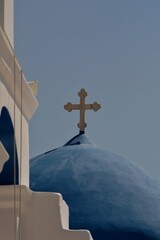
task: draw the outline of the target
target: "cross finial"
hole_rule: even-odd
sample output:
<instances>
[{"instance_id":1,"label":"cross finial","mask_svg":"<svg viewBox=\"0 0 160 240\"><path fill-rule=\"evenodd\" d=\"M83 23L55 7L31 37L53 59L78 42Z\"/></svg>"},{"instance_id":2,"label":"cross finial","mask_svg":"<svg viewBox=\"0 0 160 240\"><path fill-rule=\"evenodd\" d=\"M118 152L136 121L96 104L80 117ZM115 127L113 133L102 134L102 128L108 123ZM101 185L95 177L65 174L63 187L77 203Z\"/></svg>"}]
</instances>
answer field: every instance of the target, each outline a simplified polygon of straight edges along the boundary
<instances>
[{"instance_id":1,"label":"cross finial","mask_svg":"<svg viewBox=\"0 0 160 240\"><path fill-rule=\"evenodd\" d=\"M96 111L100 109L101 107L101 105L96 102L95 102L92 104L87 104L85 103L85 99L87 95L87 92L82 88L78 94L78 95L80 98L80 103L78 104L73 104L70 102L68 102L65 106L64 104L64 109L69 111L70 113L73 110L80 110L80 121L77 125L80 130L80 134L84 134L85 131L84 131L87 126L87 124L85 122L85 110L92 110Z\"/></svg>"}]
</instances>

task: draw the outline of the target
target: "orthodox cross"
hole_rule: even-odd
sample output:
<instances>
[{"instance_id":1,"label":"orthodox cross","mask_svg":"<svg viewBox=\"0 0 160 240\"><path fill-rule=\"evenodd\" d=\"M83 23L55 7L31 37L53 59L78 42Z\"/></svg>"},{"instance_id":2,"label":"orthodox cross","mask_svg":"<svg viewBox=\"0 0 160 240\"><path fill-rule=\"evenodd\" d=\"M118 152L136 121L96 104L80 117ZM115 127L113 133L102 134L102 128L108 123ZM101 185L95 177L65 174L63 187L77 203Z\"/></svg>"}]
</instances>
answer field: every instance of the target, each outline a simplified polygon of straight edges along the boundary
<instances>
[{"instance_id":1,"label":"orthodox cross","mask_svg":"<svg viewBox=\"0 0 160 240\"><path fill-rule=\"evenodd\" d=\"M85 111L88 110L92 110L96 111L100 109L101 107L101 105L96 102L95 102L91 104L87 104L85 103L85 99L87 95L87 92L82 88L78 94L78 95L80 98L80 103L78 104L73 104L70 102L68 102L65 106L64 104L64 109L69 111L70 113L73 110L79 110L80 112L80 121L77 125L80 130L80 134L84 134L85 131L84 130L87 126L87 124L85 122Z\"/></svg>"}]
</instances>

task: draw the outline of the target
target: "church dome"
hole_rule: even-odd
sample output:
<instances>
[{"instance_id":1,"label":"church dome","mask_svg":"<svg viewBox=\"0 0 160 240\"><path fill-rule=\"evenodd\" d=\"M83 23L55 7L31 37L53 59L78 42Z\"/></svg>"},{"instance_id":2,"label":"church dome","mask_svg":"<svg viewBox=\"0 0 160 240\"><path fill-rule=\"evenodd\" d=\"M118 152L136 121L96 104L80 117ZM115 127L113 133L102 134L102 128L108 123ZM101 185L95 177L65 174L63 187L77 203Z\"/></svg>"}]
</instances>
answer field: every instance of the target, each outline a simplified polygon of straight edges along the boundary
<instances>
[{"instance_id":1,"label":"church dome","mask_svg":"<svg viewBox=\"0 0 160 240\"><path fill-rule=\"evenodd\" d=\"M35 191L47 191L60 192L70 208L70 229L78 229L82 228L90 230L94 240L113 240L128 239L126 240L160 239L160 181L152 178L140 167L134 163L124 159L119 156L97 147L85 134L79 134L69 141L63 146L40 155L32 159L30 165L30 175L31 189Z\"/></svg>"}]
</instances>

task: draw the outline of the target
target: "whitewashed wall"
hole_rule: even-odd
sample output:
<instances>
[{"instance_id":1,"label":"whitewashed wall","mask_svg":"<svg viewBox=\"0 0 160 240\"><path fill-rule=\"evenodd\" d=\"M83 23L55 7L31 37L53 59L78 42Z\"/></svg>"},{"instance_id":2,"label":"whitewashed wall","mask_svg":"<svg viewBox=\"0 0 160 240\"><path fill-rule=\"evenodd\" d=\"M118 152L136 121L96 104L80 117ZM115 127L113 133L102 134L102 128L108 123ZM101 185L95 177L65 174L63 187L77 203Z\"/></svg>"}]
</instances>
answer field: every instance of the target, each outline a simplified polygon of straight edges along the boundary
<instances>
[{"instance_id":1,"label":"whitewashed wall","mask_svg":"<svg viewBox=\"0 0 160 240\"><path fill-rule=\"evenodd\" d=\"M5 30L9 39L10 42L13 47L14 45L14 0L0 0L0 23Z\"/></svg>"},{"instance_id":2,"label":"whitewashed wall","mask_svg":"<svg viewBox=\"0 0 160 240\"><path fill-rule=\"evenodd\" d=\"M28 123L38 106L38 103L29 85L26 81L23 73L21 79L21 68L16 57L15 56L14 51L7 38L5 33L0 26L0 113L3 106L7 108L11 117L12 121L15 131L15 133L17 148L18 159L21 160L21 176L20 183L28 186L29 182L29 140ZM21 136L21 118L22 120L22 139ZM21 155L20 151L22 145L22 153ZM21 108L22 110L22 118L21 115ZM19 158L22 154L22 159Z\"/></svg>"},{"instance_id":3,"label":"whitewashed wall","mask_svg":"<svg viewBox=\"0 0 160 240\"><path fill-rule=\"evenodd\" d=\"M55 193L47 193L33 192L25 186L17 186L16 188L13 186L0 186L0 224L1 228L0 233L0 239L7 240L19 239L24 240L84 240L93 240L88 230L68 230L68 207L62 198L61 194Z\"/></svg>"}]
</instances>

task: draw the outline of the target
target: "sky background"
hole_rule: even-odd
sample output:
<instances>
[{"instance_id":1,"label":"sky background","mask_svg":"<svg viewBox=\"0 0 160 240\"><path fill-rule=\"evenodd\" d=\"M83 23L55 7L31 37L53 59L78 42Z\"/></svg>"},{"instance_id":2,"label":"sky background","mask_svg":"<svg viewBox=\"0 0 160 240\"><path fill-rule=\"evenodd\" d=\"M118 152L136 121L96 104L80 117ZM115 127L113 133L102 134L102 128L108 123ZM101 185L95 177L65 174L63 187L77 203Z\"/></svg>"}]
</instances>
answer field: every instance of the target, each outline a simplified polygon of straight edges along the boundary
<instances>
[{"instance_id":1,"label":"sky background","mask_svg":"<svg viewBox=\"0 0 160 240\"><path fill-rule=\"evenodd\" d=\"M79 132L77 125L79 121L79 111L68 112L62 108L67 102L78 103L79 99L77 94L82 87L88 92L86 103L99 102L103 108L97 112L88 111L86 115L87 128L86 133L98 146L139 164L153 176L160 178L160 0L154 0L42 0L15 0L15 49L27 79L32 80L38 80L39 84L38 98L39 108L30 122L30 157L34 156L62 145Z\"/></svg>"}]
</instances>

